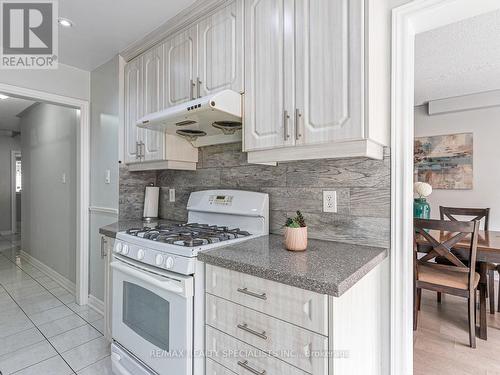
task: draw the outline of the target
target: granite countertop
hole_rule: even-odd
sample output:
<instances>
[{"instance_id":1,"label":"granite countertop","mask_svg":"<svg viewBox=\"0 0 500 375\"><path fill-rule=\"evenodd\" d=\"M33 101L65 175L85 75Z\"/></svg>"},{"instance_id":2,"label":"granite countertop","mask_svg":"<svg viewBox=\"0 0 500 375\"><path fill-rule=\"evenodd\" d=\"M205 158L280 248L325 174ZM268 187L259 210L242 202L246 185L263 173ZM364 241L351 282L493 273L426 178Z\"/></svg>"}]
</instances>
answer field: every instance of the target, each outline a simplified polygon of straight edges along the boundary
<instances>
[{"instance_id":1,"label":"granite countertop","mask_svg":"<svg viewBox=\"0 0 500 375\"><path fill-rule=\"evenodd\" d=\"M116 238L116 234L121 231L124 231L128 229L133 228L149 227L154 226L157 224L167 224L178 223L180 222L170 220L160 219L159 220L155 220L149 223L145 222L141 220L122 220L99 228L99 233L108 237L112 238Z\"/></svg>"},{"instance_id":2,"label":"granite countertop","mask_svg":"<svg viewBox=\"0 0 500 375\"><path fill-rule=\"evenodd\" d=\"M301 252L291 252L284 249L282 236L276 235L268 235L216 249L204 251L198 254L198 259L206 263L241 272L323 294L339 297L388 256L388 250L384 248L357 245L338 242L308 239L308 250Z\"/></svg>"}]
</instances>

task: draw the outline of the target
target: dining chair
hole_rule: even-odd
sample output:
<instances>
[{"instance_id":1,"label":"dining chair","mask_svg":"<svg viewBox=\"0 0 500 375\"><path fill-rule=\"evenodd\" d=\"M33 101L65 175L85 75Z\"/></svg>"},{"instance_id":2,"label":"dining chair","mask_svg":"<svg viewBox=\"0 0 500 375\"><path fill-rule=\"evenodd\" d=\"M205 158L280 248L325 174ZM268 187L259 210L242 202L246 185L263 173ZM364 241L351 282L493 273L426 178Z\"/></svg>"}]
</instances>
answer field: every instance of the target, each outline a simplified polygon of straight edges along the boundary
<instances>
[{"instance_id":1,"label":"dining chair","mask_svg":"<svg viewBox=\"0 0 500 375\"><path fill-rule=\"evenodd\" d=\"M466 222L443 220L414 219L414 330L417 330L418 312L420 308L422 289L444 293L466 298L468 302L469 341L471 349L476 347L475 332L475 298L480 276L475 270L476 262L479 221L475 220ZM463 240L470 235L469 261L466 265L451 251L454 245ZM428 244L429 252L419 259L417 255L417 236L421 236ZM443 241L437 239L431 234L431 230L454 233ZM450 264L434 263L435 257L444 257Z\"/></svg>"},{"instance_id":2,"label":"dining chair","mask_svg":"<svg viewBox=\"0 0 500 375\"><path fill-rule=\"evenodd\" d=\"M441 220L447 219L452 221L456 221L463 217L472 217L472 220L484 221L484 230L489 231L489 222L490 208L473 208L451 207L439 206ZM500 265L493 263L485 262L488 275L488 296L490 307L490 314L495 314L495 285L494 274L496 270L500 273ZM441 294L438 292L437 297L438 302L441 302ZM500 311L500 287L499 289L499 313ZM479 271L479 262L478 263L476 271Z\"/></svg>"}]
</instances>

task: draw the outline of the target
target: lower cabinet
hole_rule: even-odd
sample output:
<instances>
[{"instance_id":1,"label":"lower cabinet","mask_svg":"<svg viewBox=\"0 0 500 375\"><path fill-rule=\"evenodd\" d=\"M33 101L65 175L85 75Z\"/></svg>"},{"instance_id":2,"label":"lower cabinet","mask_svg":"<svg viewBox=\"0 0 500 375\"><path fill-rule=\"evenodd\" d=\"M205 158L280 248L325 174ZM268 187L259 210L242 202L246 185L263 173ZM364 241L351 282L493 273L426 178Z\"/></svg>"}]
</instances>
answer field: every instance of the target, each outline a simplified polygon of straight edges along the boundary
<instances>
[{"instance_id":1,"label":"lower cabinet","mask_svg":"<svg viewBox=\"0 0 500 375\"><path fill-rule=\"evenodd\" d=\"M112 256L112 252L114 245L115 239L102 235L101 236L101 257L105 258L104 277L104 331L103 333L107 340L111 340L112 314L112 278L110 265Z\"/></svg>"},{"instance_id":2,"label":"lower cabinet","mask_svg":"<svg viewBox=\"0 0 500 375\"><path fill-rule=\"evenodd\" d=\"M207 375L247 374L262 375L336 375L363 374L384 375L388 373L389 359L389 262L385 260L339 297L329 296L211 265L206 264L206 371Z\"/></svg>"}]
</instances>

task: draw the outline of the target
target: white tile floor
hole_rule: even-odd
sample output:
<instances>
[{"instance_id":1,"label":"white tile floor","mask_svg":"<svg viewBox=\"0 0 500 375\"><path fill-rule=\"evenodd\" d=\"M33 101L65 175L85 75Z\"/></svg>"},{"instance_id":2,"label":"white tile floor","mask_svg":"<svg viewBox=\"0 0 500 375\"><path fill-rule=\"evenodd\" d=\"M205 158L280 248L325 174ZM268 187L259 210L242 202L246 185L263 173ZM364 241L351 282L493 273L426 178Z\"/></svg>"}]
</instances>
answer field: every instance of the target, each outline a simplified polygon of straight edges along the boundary
<instances>
[{"instance_id":1,"label":"white tile floor","mask_svg":"<svg viewBox=\"0 0 500 375\"><path fill-rule=\"evenodd\" d=\"M89 307L76 305L74 296L36 268L19 257L20 241L19 235L0 236L0 374L32 375L67 375L71 374L102 375L111 374L110 345L102 335L103 317Z\"/></svg>"}]
</instances>

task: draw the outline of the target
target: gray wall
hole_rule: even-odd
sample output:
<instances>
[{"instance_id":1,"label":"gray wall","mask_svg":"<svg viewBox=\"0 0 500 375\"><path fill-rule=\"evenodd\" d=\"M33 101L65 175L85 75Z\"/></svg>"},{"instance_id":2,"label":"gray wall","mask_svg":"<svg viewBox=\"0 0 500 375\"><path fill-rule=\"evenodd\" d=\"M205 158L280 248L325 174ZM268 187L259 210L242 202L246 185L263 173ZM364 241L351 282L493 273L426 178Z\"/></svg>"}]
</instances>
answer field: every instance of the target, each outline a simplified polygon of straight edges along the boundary
<instances>
[{"instance_id":1,"label":"gray wall","mask_svg":"<svg viewBox=\"0 0 500 375\"><path fill-rule=\"evenodd\" d=\"M77 131L79 124L79 117L77 110L50 104L40 104L32 107L21 119L21 146L23 167L22 238L22 248L34 257L71 281L75 282L76 256L76 241L77 143ZM62 173L66 173L66 183L62 182Z\"/></svg>"},{"instance_id":2,"label":"gray wall","mask_svg":"<svg viewBox=\"0 0 500 375\"><path fill-rule=\"evenodd\" d=\"M187 220L186 205L190 192L197 190L221 188L230 188L265 192L270 195L271 233L280 233L287 216L298 210L302 211L308 224L309 236L315 238L370 245L389 246L390 238L390 160L388 155L382 162L363 158L317 160L281 163L277 167L254 165L246 163L246 154L241 152L241 143L200 148L198 171L185 171L129 172L125 167L120 170L120 218L140 218L142 214L143 190L147 183L156 181L161 188L160 217L178 220ZM322 213L322 190L336 190L338 195L338 213ZM176 188L176 203L168 202L168 188Z\"/></svg>"},{"instance_id":3,"label":"gray wall","mask_svg":"<svg viewBox=\"0 0 500 375\"><path fill-rule=\"evenodd\" d=\"M91 72L91 174L90 203L91 207L118 209L118 166L119 112L118 55L112 59ZM104 299L104 272L105 262L100 255L100 241L99 228L117 220L117 215L90 210L90 247L89 268L90 272L89 293L100 300ZM109 184L105 183L106 169L111 171L111 179Z\"/></svg>"},{"instance_id":4,"label":"gray wall","mask_svg":"<svg viewBox=\"0 0 500 375\"><path fill-rule=\"evenodd\" d=\"M11 150L20 150L20 138L18 137L13 138L9 136L0 136L0 231L11 231L11 191L12 187L11 174Z\"/></svg>"}]
</instances>

